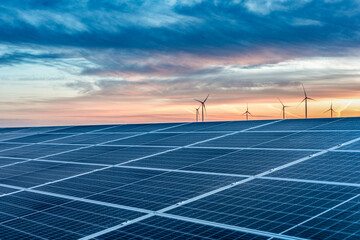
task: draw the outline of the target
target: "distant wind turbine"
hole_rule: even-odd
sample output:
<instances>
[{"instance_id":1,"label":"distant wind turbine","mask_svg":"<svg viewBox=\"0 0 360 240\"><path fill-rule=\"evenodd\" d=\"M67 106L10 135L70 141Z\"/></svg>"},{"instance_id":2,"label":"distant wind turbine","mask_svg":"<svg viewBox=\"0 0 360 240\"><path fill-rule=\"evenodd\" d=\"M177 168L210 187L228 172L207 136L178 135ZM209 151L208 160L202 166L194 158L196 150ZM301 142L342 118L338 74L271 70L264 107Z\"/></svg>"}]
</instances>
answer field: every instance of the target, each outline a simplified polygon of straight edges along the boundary
<instances>
[{"instance_id":1,"label":"distant wind turbine","mask_svg":"<svg viewBox=\"0 0 360 240\"><path fill-rule=\"evenodd\" d=\"M202 122L204 122L204 109L206 113L205 101L206 102L209 96L209 93L206 98L202 101L195 99L194 100L200 103L201 103L202 113Z\"/></svg>"},{"instance_id":2,"label":"distant wind turbine","mask_svg":"<svg viewBox=\"0 0 360 240\"><path fill-rule=\"evenodd\" d=\"M284 105L282 101L278 98L278 99L282 106L282 115L284 120L285 118L285 110L288 106L289 108L289 106Z\"/></svg>"},{"instance_id":3,"label":"distant wind turbine","mask_svg":"<svg viewBox=\"0 0 360 240\"><path fill-rule=\"evenodd\" d=\"M307 107L308 100L315 100L313 99L308 97L305 89L303 83L302 86L304 93L304 98L300 103L300 104L304 102L305 102L305 118L307 119L308 116Z\"/></svg>"},{"instance_id":4,"label":"distant wind turbine","mask_svg":"<svg viewBox=\"0 0 360 240\"><path fill-rule=\"evenodd\" d=\"M333 113L335 112L333 108L333 104L331 100L331 104L329 109L323 112L326 113L330 111L331 115L331 118L333 118Z\"/></svg>"},{"instance_id":5,"label":"distant wind turbine","mask_svg":"<svg viewBox=\"0 0 360 240\"><path fill-rule=\"evenodd\" d=\"M198 122L199 114L200 105L199 107L194 109L196 109L196 122Z\"/></svg>"},{"instance_id":6,"label":"distant wind turbine","mask_svg":"<svg viewBox=\"0 0 360 240\"><path fill-rule=\"evenodd\" d=\"M254 116L249 112L248 108L248 104L247 103L247 108L245 112L244 111L243 115L246 115L246 120L248 120L248 116L251 115L249 116Z\"/></svg>"}]
</instances>

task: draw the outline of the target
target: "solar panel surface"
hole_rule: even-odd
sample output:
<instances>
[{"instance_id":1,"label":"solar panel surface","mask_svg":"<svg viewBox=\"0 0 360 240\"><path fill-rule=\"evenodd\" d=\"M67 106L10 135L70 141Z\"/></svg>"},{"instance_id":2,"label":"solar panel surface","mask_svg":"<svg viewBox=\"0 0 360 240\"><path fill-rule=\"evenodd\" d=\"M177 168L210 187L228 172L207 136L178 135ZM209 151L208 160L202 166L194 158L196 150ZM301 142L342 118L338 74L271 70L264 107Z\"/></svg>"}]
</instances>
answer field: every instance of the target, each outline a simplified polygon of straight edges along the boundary
<instances>
[{"instance_id":1,"label":"solar panel surface","mask_svg":"<svg viewBox=\"0 0 360 240\"><path fill-rule=\"evenodd\" d=\"M360 118L337 118L331 119L283 120L183 123L104 125L57 127L15 128L0 128L0 239L360 239L360 150Z\"/></svg>"}]
</instances>

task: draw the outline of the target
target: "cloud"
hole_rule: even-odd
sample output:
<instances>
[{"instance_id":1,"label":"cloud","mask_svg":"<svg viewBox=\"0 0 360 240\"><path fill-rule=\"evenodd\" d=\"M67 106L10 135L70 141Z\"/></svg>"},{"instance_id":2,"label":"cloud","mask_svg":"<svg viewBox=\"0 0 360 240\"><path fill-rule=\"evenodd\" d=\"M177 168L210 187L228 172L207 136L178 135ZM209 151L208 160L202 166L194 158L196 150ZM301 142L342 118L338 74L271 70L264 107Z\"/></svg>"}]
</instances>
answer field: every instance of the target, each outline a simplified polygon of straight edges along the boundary
<instances>
[{"instance_id":1,"label":"cloud","mask_svg":"<svg viewBox=\"0 0 360 240\"><path fill-rule=\"evenodd\" d=\"M42 0L14 0L0 2L0 68L8 70L0 75L0 80L7 92L1 94L21 102L43 102L67 102L58 109L83 101L86 107L97 101L131 102L136 101L149 104L157 101L169 103L192 102L193 97L211 93L211 100L219 104L248 100L259 101L274 99L279 95L294 99L301 97L300 81L309 87L309 92L317 98L354 96L358 88L358 65L360 42L360 3L356 0L341 1L305 0L296 1L284 0L235 0L229 1L207 0L169 0L161 2L154 0L81 0L77 1L63 0L56 1ZM56 69L43 68L39 65L45 65ZM28 80L27 85L23 85L24 79ZM41 86L40 81L47 83ZM27 95L21 92L32 93Z\"/></svg>"}]
</instances>

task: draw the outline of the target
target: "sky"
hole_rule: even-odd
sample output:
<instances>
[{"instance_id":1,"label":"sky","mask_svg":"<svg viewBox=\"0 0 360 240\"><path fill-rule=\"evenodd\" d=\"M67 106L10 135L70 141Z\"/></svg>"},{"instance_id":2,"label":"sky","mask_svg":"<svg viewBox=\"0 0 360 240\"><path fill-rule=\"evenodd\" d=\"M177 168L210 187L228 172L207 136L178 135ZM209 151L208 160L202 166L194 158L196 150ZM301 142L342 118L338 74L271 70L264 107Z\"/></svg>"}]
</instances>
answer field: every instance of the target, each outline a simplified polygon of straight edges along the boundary
<instances>
[{"instance_id":1,"label":"sky","mask_svg":"<svg viewBox=\"0 0 360 240\"><path fill-rule=\"evenodd\" d=\"M279 99L287 105L286 114L287 118L304 118L304 104L299 104L304 97L301 83L305 86L309 97L316 100L309 102L309 117L330 117L329 112L325 113L332 100L336 117L360 116L360 0L231 0L227 1L213 0L77 0L12 0L0 2L0 126L29 126L161 122L186 122L195 120L195 109L199 105L193 99L203 99L208 95L206 121L245 120L246 103L252 115L249 119L277 119L282 117Z\"/></svg>"}]
</instances>

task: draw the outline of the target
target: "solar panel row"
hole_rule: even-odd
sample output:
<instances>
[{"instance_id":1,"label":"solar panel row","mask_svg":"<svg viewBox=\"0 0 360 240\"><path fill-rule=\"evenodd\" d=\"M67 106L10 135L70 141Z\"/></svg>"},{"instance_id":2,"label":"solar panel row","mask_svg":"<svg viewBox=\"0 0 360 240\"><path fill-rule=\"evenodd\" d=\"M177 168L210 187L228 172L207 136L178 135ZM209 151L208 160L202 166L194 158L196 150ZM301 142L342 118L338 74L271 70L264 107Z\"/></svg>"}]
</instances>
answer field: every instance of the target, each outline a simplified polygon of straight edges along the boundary
<instances>
[{"instance_id":1,"label":"solar panel row","mask_svg":"<svg viewBox=\"0 0 360 240\"><path fill-rule=\"evenodd\" d=\"M221 122L173 124L138 124L103 126L80 126L56 128L38 128L0 129L0 239L24 238L29 239L70 239L85 238L110 239L114 238L129 239L286 239L306 238L319 239L358 239L360 235L359 219L360 177L360 152L356 152L360 137L359 118L345 119L318 119L275 121ZM19 136L8 138L1 136L10 134Z\"/></svg>"}]
</instances>

